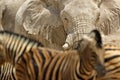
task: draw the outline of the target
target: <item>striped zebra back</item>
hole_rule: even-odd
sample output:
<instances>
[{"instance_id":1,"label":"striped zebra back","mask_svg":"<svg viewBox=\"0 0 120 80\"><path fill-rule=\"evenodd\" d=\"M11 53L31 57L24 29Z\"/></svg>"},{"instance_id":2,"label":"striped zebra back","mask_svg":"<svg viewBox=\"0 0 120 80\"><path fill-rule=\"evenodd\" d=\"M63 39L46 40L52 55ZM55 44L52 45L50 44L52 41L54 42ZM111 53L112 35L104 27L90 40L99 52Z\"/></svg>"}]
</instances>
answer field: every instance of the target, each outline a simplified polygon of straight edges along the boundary
<instances>
[{"instance_id":1,"label":"striped zebra back","mask_svg":"<svg viewBox=\"0 0 120 80\"><path fill-rule=\"evenodd\" d=\"M97 80L120 80L120 46L115 45L111 44L105 44L104 46L105 52L104 57L105 61L106 75L100 79Z\"/></svg>"},{"instance_id":2,"label":"striped zebra back","mask_svg":"<svg viewBox=\"0 0 120 80\"><path fill-rule=\"evenodd\" d=\"M21 55L23 52L28 51L33 47L35 48L36 47L43 47L42 43L39 42L32 39L30 39L21 35L7 31L0 31L0 65L2 65L0 68L0 80L14 80L14 75L13 73L15 72L13 72L15 60L15 58L17 62L17 60Z\"/></svg>"},{"instance_id":3,"label":"striped zebra back","mask_svg":"<svg viewBox=\"0 0 120 80\"><path fill-rule=\"evenodd\" d=\"M0 80L15 80L14 71L13 73L14 66L11 64L7 62L3 64L0 68Z\"/></svg>"},{"instance_id":4,"label":"striped zebra back","mask_svg":"<svg viewBox=\"0 0 120 80\"><path fill-rule=\"evenodd\" d=\"M16 73L16 79L19 80L56 80L92 80L96 73L100 76L97 77L103 76L104 75L104 71L103 60L105 58L102 58L103 52L104 51L102 47L102 43L101 41L100 34L96 34L99 32L97 31L93 31L88 35L85 37L84 37L74 45L74 48L77 50L61 51L57 51L52 49L37 47L38 48L33 48L29 51L24 53L19 59L16 63L15 65Z\"/></svg>"},{"instance_id":5,"label":"striped zebra back","mask_svg":"<svg viewBox=\"0 0 120 80\"><path fill-rule=\"evenodd\" d=\"M28 51L32 48L34 47L34 48L39 46L42 47L43 47L42 43L36 41L28 38L22 35L17 34L12 32L6 31L0 31L0 49L1 47L0 54L0 61L1 59L0 64L3 64L3 62L12 62L13 65L19 58L22 54L23 53Z\"/></svg>"}]
</instances>

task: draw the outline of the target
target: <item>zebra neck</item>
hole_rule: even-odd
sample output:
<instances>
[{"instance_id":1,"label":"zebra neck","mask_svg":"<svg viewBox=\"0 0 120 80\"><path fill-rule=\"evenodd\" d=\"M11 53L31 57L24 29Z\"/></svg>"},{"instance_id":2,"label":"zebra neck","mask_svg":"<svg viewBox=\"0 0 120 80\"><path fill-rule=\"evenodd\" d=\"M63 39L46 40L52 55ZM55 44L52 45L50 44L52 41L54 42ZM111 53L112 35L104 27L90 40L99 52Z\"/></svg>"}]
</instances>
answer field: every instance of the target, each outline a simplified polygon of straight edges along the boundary
<instances>
[{"instance_id":1,"label":"zebra neck","mask_svg":"<svg viewBox=\"0 0 120 80\"><path fill-rule=\"evenodd\" d=\"M8 61L14 63L12 64L16 63L20 56L27 51L29 51L31 48L39 46L38 45L38 43L33 41L31 41L28 39L24 37L14 35L10 35L6 36L5 34L6 38L6 42L5 40L3 45L5 45L6 51L7 62Z\"/></svg>"},{"instance_id":2,"label":"zebra neck","mask_svg":"<svg viewBox=\"0 0 120 80\"><path fill-rule=\"evenodd\" d=\"M81 59L79 63L78 61L77 68L77 72L76 73L78 77L81 78L82 76L82 79L89 79L93 76L91 76L93 72L93 69L90 63L87 61L83 59ZM80 76L78 76L78 75L79 75Z\"/></svg>"}]
</instances>

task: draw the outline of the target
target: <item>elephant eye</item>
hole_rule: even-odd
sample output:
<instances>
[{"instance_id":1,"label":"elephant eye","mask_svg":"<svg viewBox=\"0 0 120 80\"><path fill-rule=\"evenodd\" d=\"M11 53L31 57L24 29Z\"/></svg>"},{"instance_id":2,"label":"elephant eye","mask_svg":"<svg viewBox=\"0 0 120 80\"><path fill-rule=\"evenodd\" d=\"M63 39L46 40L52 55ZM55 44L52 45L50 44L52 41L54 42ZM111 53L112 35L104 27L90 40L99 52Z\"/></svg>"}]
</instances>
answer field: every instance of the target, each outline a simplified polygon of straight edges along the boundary
<instances>
[{"instance_id":1,"label":"elephant eye","mask_svg":"<svg viewBox=\"0 0 120 80\"><path fill-rule=\"evenodd\" d=\"M67 20L67 18L64 18L64 20Z\"/></svg>"},{"instance_id":2,"label":"elephant eye","mask_svg":"<svg viewBox=\"0 0 120 80\"><path fill-rule=\"evenodd\" d=\"M67 23L68 25L69 21L66 17L64 18L63 18L65 23Z\"/></svg>"},{"instance_id":3,"label":"elephant eye","mask_svg":"<svg viewBox=\"0 0 120 80\"><path fill-rule=\"evenodd\" d=\"M66 18L63 19L66 21L68 21L68 19Z\"/></svg>"}]
</instances>

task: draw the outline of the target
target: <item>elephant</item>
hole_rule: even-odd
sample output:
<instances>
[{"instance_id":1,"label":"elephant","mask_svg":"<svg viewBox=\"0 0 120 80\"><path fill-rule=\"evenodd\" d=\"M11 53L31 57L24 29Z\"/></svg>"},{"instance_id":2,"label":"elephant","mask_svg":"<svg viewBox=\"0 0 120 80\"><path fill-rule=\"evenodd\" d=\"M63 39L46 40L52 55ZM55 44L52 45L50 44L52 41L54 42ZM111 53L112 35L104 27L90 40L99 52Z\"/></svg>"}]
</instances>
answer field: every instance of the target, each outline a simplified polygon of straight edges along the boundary
<instances>
[{"instance_id":1,"label":"elephant","mask_svg":"<svg viewBox=\"0 0 120 80\"><path fill-rule=\"evenodd\" d=\"M2 23L2 16L3 18L2 14L5 9L5 6L3 5L3 1L0 1L0 30L3 30Z\"/></svg>"},{"instance_id":2,"label":"elephant","mask_svg":"<svg viewBox=\"0 0 120 80\"><path fill-rule=\"evenodd\" d=\"M98 0L92 1L94 0L74 0L66 4L64 8L61 12L61 18L64 24L65 31L67 32L67 37L64 45L63 46L64 49L68 49L71 48L71 47L75 41L78 41L81 37L82 35L87 34L92 30L96 28L96 21L97 21L100 14L99 13L99 7L100 1Z\"/></svg>"},{"instance_id":3,"label":"elephant","mask_svg":"<svg viewBox=\"0 0 120 80\"><path fill-rule=\"evenodd\" d=\"M39 0L26 0L19 9L16 14L15 23L15 30L13 30L17 33L25 35L28 37L33 38L37 40L42 42L46 47L58 49L62 49L62 47L61 47L64 43L66 36L65 29L64 31L64 26L61 20L59 15L59 11L57 10L55 5L52 4L52 0L47 1Z\"/></svg>"},{"instance_id":4,"label":"elephant","mask_svg":"<svg viewBox=\"0 0 120 80\"><path fill-rule=\"evenodd\" d=\"M69 2L69 4L67 3L61 13L62 14L63 14L62 18L64 19L64 25L69 26L67 27L63 26L66 28L66 32L68 32L67 39L66 37L66 42L63 46L64 49L68 49L74 44L72 43L80 39L81 35L87 33L92 29L95 28L99 30L104 34L102 35L106 35L109 36L109 35L114 33L117 32L120 27L120 18L119 20L120 14L120 1L118 0L88 0L90 1L86 0L73 0L73 2ZM108 41L103 40L106 42Z\"/></svg>"},{"instance_id":5,"label":"elephant","mask_svg":"<svg viewBox=\"0 0 120 80\"><path fill-rule=\"evenodd\" d=\"M55 44L59 46L64 48L65 50L68 49L72 48L74 42L75 42L81 39L81 36L85 35L83 34L88 34L91 30L96 29L100 30L103 35L108 35L118 31L119 27L120 7L120 1L118 0L48 0L26 0L22 6L19 9L16 15L15 30L16 32L21 33L28 35L32 35L37 37L40 36L45 39L52 44Z\"/></svg>"},{"instance_id":6,"label":"elephant","mask_svg":"<svg viewBox=\"0 0 120 80\"><path fill-rule=\"evenodd\" d=\"M15 16L17 11L21 5L25 0L0 0L0 30L5 30L14 31L15 20Z\"/></svg>"}]
</instances>

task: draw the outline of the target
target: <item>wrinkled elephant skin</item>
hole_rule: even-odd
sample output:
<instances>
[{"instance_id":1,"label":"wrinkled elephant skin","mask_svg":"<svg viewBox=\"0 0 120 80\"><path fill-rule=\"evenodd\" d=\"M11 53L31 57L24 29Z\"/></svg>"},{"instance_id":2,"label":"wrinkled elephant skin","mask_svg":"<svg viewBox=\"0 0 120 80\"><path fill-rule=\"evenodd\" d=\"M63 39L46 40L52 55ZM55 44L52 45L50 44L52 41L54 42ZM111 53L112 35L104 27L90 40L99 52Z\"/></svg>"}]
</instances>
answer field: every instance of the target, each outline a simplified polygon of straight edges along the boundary
<instances>
[{"instance_id":1,"label":"wrinkled elephant skin","mask_svg":"<svg viewBox=\"0 0 120 80\"><path fill-rule=\"evenodd\" d=\"M38 0L26 0L19 9L16 15L15 26L16 26L15 28L15 32L20 33L18 34L23 34L30 37L34 37L34 39L36 39L42 42L43 42L43 43L46 47L50 47L50 49L52 45L56 45L55 46L55 47L53 46L52 48L54 47L56 49L58 47L62 48L61 46L63 45L65 40L66 34L64 30L63 24L60 18L57 10L55 5L53 3L52 5L52 0L49 0L49 2L47 2L43 0L42 1ZM50 45L48 44L49 42L50 44ZM43 40L40 39L42 38Z\"/></svg>"},{"instance_id":2,"label":"wrinkled elephant skin","mask_svg":"<svg viewBox=\"0 0 120 80\"><path fill-rule=\"evenodd\" d=\"M15 17L17 11L21 5L25 0L0 0L0 19L1 27L5 30L14 31ZM1 30L1 29L0 28L0 30Z\"/></svg>"},{"instance_id":3,"label":"wrinkled elephant skin","mask_svg":"<svg viewBox=\"0 0 120 80\"><path fill-rule=\"evenodd\" d=\"M17 13L16 18L16 27L15 31L19 33L35 35L36 37L41 36L46 39L52 44L54 44L54 43L60 46L64 45L63 46L63 48L66 49L72 48L73 44L80 39L83 35L88 33L92 30L97 28L105 34L109 34L113 33L119 29L120 27L120 0L26 0L26 1L20 8Z\"/></svg>"},{"instance_id":4,"label":"wrinkled elephant skin","mask_svg":"<svg viewBox=\"0 0 120 80\"><path fill-rule=\"evenodd\" d=\"M64 27L67 34L67 36L65 44L63 46L64 49L70 48L73 44L76 41L80 39L83 34L87 34L88 33L92 30L96 28L95 25L96 25L95 21L96 22L99 16L99 10L98 6L100 5L98 5L99 1L98 3L92 0L74 0L65 5L64 9L61 12L61 17L64 24Z\"/></svg>"}]
</instances>

